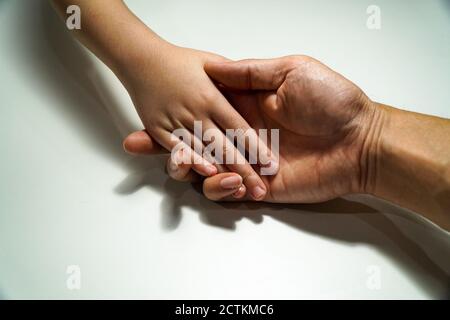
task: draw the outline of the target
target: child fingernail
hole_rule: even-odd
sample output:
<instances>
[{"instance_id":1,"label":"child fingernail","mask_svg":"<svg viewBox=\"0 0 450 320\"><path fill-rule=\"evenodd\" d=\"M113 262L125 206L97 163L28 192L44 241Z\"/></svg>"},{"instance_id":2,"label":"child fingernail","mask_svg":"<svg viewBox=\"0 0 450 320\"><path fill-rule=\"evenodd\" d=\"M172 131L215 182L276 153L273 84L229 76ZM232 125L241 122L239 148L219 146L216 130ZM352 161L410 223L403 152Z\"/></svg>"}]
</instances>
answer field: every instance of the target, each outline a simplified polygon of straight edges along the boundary
<instances>
[{"instance_id":1,"label":"child fingernail","mask_svg":"<svg viewBox=\"0 0 450 320\"><path fill-rule=\"evenodd\" d=\"M207 165L205 168L206 172L209 176L214 175L217 171L215 166L211 165Z\"/></svg>"},{"instance_id":2,"label":"child fingernail","mask_svg":"<svg viewBox=\"0 0 450 320\"><path fill-rule=\"evenodd\" d=\"M220 186L225 189L234 189L239 187L242 183L242 178L239 176L232 176L225 178L220 181Z\"/></svg>"},{"instance_id":3,"label":"child fingernail","mask_svg":"<svg viewBox=\"0 0 450 320\"><path fill-rule=\"evenodd\" d=\"M171 155L170 165L170 169L176 170L179 164L181 164L183 159L183 150L181 149L176 152L176 153Z\"/></svg>"},{"instance_id":4,"label":"child fingernail","mask_svg":"<svg viewBox=\"0 0 450 320\"><path fill-rule=\"evenodd\" d=\"M170 161L169 166L169 167L172 172L174 172L178 169L178 165L174 162L176 161Z\"/></svg>"}]
</instances>

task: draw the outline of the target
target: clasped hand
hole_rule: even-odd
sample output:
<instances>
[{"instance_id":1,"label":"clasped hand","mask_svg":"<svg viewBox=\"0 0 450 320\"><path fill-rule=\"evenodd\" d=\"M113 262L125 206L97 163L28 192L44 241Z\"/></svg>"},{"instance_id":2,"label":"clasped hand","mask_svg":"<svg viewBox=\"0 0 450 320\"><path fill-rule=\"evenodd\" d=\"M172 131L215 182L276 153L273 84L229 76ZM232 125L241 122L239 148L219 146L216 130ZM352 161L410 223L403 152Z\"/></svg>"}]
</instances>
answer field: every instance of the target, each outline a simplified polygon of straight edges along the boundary
<instances>
[{"instance_id":1,"label":"clasped hand","mask_svg":"<svg viewBox=\"0 0 450 320\"><path fill-rule=\"evenodd\" d=\"M279 129L279 144L278 171L275 175L259 176L264 185L265 195L259 198L249 194L248 189L240 172L232 172L222 166L217 173L208 174L189 163L177 163L170 156L167 163L167 172L173 178L180 181L196 181L201 176L206 176L203 182L203 189L205 196L212 200L258 200L288 203L298 202L307 203L324 201L351 193L364 193L373 188L374 180L370 172L370 158L371 150L376 144L376 132L383 109L378 107L353 83L313 58L305 56L290 56L268 60L245 60L234 62L223 60L205 61L204 69L226 98L221 103L230 103L239 114L254 129ZM157 144L149 129L130 134L124 141L125 151L136 154L151 154L160 152L162 147Z\"/></svg>"}]
</instances>

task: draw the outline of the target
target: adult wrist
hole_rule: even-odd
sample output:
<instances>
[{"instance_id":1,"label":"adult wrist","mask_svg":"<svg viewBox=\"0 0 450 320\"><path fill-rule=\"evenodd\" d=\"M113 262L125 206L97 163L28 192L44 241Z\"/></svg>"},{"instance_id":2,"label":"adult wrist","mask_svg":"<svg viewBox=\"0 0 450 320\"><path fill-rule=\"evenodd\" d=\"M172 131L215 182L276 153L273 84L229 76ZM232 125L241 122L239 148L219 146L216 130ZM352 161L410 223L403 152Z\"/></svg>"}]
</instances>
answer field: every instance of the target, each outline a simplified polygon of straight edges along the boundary
<instances>
[{"instance_id":1,"label":"adult wrist","mask_svg":"<svg viewBox=\"0 0 450 320\"><path fill-rule=\"evenodd\" d=\"M362 147L360 159L360 192L373 195L376 195L379 182L378 173L381 161L383 161L382 145L384 142L383 131L390 121L390 109L386 106L369 100L364 107L364 118L361 122L364 127L362 131Z\"/></svg>"},{"instance_id":2,"label":"adult wrist","mask_svg":"<svg viewBox=\"0 0 450 320\"><path fill-rule=\"evenodd\" d=\"M450 144L450 129L448 120L406 111L379 104L375 104L378 114L372 124L373 133L367 151L367 186L365 192L416 212L444 228L450 231L450 177L448 145Z\"/></svg>"}]
</instances>

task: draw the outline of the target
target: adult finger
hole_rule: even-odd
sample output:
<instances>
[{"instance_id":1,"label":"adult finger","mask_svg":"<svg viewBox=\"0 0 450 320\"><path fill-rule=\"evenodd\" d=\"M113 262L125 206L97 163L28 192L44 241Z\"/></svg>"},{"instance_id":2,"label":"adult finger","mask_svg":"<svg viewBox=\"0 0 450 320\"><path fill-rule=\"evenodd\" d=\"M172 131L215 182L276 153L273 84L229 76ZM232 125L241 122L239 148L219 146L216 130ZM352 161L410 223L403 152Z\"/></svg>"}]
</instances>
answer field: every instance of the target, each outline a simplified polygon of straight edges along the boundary
<instances>
[{"instance_id":1,"label":"adult finger","mask_svg":"<svg viewBox=\"0 0 450 320\"><path fill-rule=\"evenodd\" d=\"M216 201L223 200L226 198L239 199L244 197L246 193L246 188L243 182L242 177L235 173L230 172L226 173L221 173L209 178L205 179L203 185L203 192L206 197L211 200Z\"/></svg>"},{"instance_id":2,"label":"adult finger","mask_svg":"<svg viewBox=\"0 0 450 320\"><path fill-rule=\"evenodd\" d=\"M295 67L296 59L291 56L273 59L249 59L232 62L209 62L205 64L204 68L208 75L214 80L230 88L242 90L276 90L284 81L287 73Z\"/></svg>"},{"instance_id":3,"label":"adult finger","mask_svg":"<svg viewBox=\"0 0 450 320\"><path fill-rule=\"evenodd\" d=\"M123 143L123 147L126 152L135 155L149 155L167 153L169 152L151 138L149 134L144 130L141 131L137 131L130 134L124 139Z\"/></svg>"}]
</instances>

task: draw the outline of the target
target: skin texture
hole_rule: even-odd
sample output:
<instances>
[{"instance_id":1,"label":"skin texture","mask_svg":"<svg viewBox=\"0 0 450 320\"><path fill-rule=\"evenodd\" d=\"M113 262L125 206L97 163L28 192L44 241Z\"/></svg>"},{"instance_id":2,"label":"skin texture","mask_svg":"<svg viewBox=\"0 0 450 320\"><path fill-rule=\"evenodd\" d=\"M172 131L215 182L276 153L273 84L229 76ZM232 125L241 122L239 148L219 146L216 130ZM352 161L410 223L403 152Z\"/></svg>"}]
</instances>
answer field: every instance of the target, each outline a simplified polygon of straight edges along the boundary
<instances>
[{"instance_id":1,"label":"skin texture","mask_svg":"<svg viewBox=\"0 0 450 320\"><path fill-rule=\"evenodd\" d=\"M368 193L417 212L448 231L450 226L450 120L409 112L372 102L359 88L343 77L312 58L301 56L292 56L270 60L249 60L209 64L205 66L206 71L218 84L231 103L254 128L280 128L280 148L279 171L276 175L263 178L269 192L263 201L276 202L319 202L350 193ZM247 199L237 178L234 184L220 183L226 178L234 177L236 173L220 173L204 180L203 189L206 197L213 200L232 200L237 190L240 199ZM125 150L140 154L144 144L150 146L151 137L145 132L136 132L127 137L124 142ZM168 174L178 180L190 181L197 178L187 165L179 166L171 165L168 159Z\"/></svg>"},{"instance_id":2,"label":"skin texture","mask_svg":"<svg viewBox=\"0 0 450 320\"><path fill-rule=\"evenodd\" d=\"M223 57L210 53L176 46L164 41L132 14L121 0L53 0L54 5L64 18L67 5L78 5L82 13L82 23L81 30L74 30L74 35L115 73L127 90L146 129L157 143L169 151L179 142L172 134L175 129L184 128L193 133L194 120L202 120L203 131L213 128L223 131L227 128L251 129L248 122L234 109L220 92L205 72L204 65L209 62L226 61ZM253 199L258 200L264 198L266 191L265 185L253 167L247 162L240 164L229 164L224 168L215 166L205 160L201 160L201 155L192 153L192 160L196 159L192 168L198 173L205 176L213 175L218 171L229 170L239 174ZM235 148L232 144L227 144L227 150Z\"/></svg>"}]
</instances>

